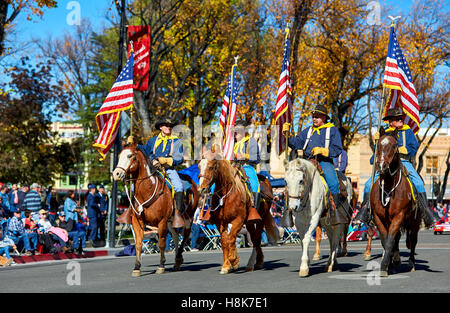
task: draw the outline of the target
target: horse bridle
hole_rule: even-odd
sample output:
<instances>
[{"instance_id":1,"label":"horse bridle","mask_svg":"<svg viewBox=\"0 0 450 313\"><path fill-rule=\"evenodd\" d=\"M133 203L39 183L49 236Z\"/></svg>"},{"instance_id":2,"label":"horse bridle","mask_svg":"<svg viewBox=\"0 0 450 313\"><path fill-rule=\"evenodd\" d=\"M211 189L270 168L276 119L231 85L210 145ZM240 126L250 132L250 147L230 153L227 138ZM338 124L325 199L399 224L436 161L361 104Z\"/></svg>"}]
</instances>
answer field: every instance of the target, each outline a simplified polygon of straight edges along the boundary
<instances>
[{"instance_id":1,"label":"horse bridle","mask_svg":"<svg viewBox=\"0 0 450 313\"><path fill-rule=\"evenodd\" d=\"M291 199L304 200L299 202L301 203L305 203L305 205L301 206L302 208L305 207L310 194L311 188L305 188L301 195L297 196L293 196L289 195L287 188L286 191L286 195L288 199ZM318 169L316 168L312 177L311 182L313 182L316 172L318 172ZM298 171L300 171L300 169L295 169ZM299 183L300 185L300 182Z\"/></svg>"},{"instance_id":2,"label":"horse bridle","mask_svg":"<svg viewBox=\"0 0 450 313\"><path fill-rule=\"evenodd\" d=\"M387 206L389 202L391 194L394 192L399 185L402 179L402 172L400 169L400 176L397 182L393 188L388 192L387 193L384 189L384 179L382 179L382 175L384 175L386 171L386 169L383 173L379 167L379 163L377 160L377 164L378 170L380 174L380 178L381 184L380 183L381 191L381 198L382 204L383 206ZM398 143L396 141L396 147L392 158L388 164L387 169L389 173L389 175L393 177L399 170L402 166L401 162L399 157L398 157L399 153ZM399 161L399 165L392 173L391 170L391 164L394 160L395 156L397 156Z\"/></svg>"}]
</instances>

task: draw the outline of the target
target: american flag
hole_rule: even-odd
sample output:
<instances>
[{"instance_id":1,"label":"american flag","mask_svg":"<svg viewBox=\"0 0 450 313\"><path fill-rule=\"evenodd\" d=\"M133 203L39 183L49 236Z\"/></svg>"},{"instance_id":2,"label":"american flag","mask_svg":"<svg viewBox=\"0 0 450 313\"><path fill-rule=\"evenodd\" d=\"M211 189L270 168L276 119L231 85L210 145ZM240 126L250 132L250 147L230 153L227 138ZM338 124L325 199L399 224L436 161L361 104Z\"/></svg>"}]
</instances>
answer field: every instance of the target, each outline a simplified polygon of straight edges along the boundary
<instances>
[{"instance_id":1,"label":"american flag","mask_svg":"<svg viewBox=\"0 0 450 313\"><path fill-rule=\"evenodd\" d=\"M386 114L387 109L395 107L402 107L406 117L404 122L410 126L414 133L418 131L420 126L419 113L419 105L409 66L402 52L398 43L394 28L394 26L391 26L389 44L384 76L383 82L383 86L391 89L389 95L387 103L386 103L384 115Z\"/></svg>"},{"instance_id":2,"label":"american flag","mask_svg":"<svg viewBox=\"0 0 450 313\"><path fill-rule=\"evenodd\" d=\"M236 103L237 91L237 87L235 81L236 68L236 64L232 66L231 73L229 79L227 88L223 99L222 110L220 118L220 126L222 131L223 137L223 153L224 159L228 160L232 160L233 155L234 143L234 137L233 128L235 124L236 118L236 113L237 108Z\"/></svg>"},{"instance_id":3,"label":"american flag","mask_svg":"<svg viewBox=\"0 0 450 313\"><path fill-rule=\"evenodd\" d=\"M282 134L282 128L284 123L292 123L292 117L291 88L289 68L289 38L290 37L286 36L283 60L278 89L277 94L276 106L274 118L275 122L274 122L277 126L277 153L280 154L285 150L285 142L284 137Z\"/></svg>"},{"instance_id":4,"label":"american flag","mask_svg":"<svg viewBox=\"0 0 450 313\"><path fill-rule=\"evenodd\" d=\"M121 111L123 111L131 108L133 104L133 52L132 50L127 62L106 98L96 117L96 121L99 132L99 136L93 146L97 148L103 159L114 143L117 136L118 128L121 116Z\"/></svg>"}]
</instances>

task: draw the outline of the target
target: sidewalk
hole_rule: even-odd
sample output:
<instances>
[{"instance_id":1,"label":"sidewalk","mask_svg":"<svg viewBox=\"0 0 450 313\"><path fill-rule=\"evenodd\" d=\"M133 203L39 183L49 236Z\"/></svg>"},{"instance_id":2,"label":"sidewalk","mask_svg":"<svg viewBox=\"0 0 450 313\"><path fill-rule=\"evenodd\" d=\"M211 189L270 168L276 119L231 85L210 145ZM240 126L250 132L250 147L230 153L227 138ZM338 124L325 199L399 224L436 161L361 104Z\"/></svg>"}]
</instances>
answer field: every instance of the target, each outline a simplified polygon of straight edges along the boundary
<instances>
[{"instance_id":1,"label":"sidewalk","mask_svg":"<svg viewBox=\"0 0 450 313\"><path fill-rule=\"evenodd\" d=\"M75 253L68 253L46 254L26 256L24 255L20 256L16 256L12 255L13 260L17 264L21 264L37 262L57 260L83 259L110 256L114 256L118 252L124 249L124 246L121 244L116 245L114 248L110 247L98 247L94 248L89 243L84 250L84 254L82 255ZM132 240L131 244L134 244L134 240Z\"/></svg>"}]
</instances>

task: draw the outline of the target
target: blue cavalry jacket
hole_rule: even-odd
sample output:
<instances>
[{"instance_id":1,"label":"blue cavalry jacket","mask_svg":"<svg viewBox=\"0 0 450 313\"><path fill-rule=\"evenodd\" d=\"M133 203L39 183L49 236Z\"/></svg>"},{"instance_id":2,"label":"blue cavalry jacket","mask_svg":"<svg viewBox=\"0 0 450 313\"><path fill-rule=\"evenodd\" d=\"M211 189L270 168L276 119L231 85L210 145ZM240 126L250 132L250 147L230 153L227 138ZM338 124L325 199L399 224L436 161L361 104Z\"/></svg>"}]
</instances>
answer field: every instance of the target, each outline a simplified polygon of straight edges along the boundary
<instances>
[{"instance_id":1,"label":"blue cavalry jacket","mask_svg":"<svg viewBox=\"0 0 450 313\"><path fill-rule=\"evenodd\" d=\"M311 126L305 129L299 134L295 137L289 138L288 143L289 147L296 150L303 150L304 156L307 158L312 158L313 156L312 149L316 147L325 147L326 143L325 137L327 128L330 128L330 137L328 149L329 149L329 154L328 158L323 159L332 163L332 159L338 157L342 152L342 146L340 134L337 128L331 123L327 123L319 127ZM307 146L304 148L307 138L308 132L312 127L312 131Z\"/></svg>"},{"instance_id":2,"label":"blue cavalry jacket","mask_svg":"<svg viewBox=\"0 0 450 313\"><path fill-rule=\"evenodd\" d=\"M410 158L415 158L416 154L418 150L419 146L418 142L413 132L408 125L403 125L403 127L398 129L398 138L397 136L398 147L405 147L407 151L407 156ZM395 128L390 127L385 130L386 132L390 132L395 130ZM373 159L374 157L373 154L370 160L370 164L373 164Z\"/></svg>"},{"instance_id":3,"label":"blue cavalry jacket","mask_svg":"<svg viewBox=\"0 0 450 313\"><path fill-rule=\"evenodd\" d=\"M248 155L248 163L254 167L261 162L260 155L259 147L256 140L257 139L247 136L235 143L234 150L234 155L239 154L243 154Z\"/></svg>"},{"instance_id":4,"label":"blue cavalry jacket","mask_svg":"<svg viewBox=\"0 0 450 313\"><path fill-rule=\"evenodd\" d=\"M137 145L144 153L146 157L150 157L151 160L156 159L160 157L173 157L173 167L174 167L182 163L184 160L182 142L175 136L163 136L160 134L150 139L149 139L146 145Z\"/></svg>"}]
</instances>

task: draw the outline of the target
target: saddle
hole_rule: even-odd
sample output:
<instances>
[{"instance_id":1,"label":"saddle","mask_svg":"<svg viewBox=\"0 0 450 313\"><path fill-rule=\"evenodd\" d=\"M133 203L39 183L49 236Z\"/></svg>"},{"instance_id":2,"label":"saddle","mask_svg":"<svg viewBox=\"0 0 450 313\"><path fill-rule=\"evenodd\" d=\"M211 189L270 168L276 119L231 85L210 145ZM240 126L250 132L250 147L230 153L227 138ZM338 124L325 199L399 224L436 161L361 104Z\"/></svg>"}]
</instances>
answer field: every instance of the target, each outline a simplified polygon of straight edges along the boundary
<instances>
[{"instance_id":1,"label":"saddle","mask_svg":"<svg viewBox=\"0 0 450 313\"><path fill-rule=\"evenodd\" d=\"M336 204L330 191L328 189L328 199L330 206L330 210L324 210L321 217L328 217L330 221L331 225L340 224L344 223L345 224L350 222L351 216L350 207L346 208L343 207L342 203L347 203L346 201L348 194L342 177L338 173L339 189L339 197L342 201L341 205ZM309 159L315 165L319 172L323 179L323 171L321 167L319 162L315 159ZM347 179L343 174L342 176Z\"/></svg>"}]
</instances>

